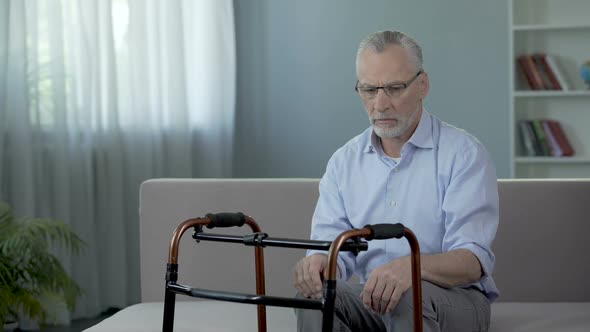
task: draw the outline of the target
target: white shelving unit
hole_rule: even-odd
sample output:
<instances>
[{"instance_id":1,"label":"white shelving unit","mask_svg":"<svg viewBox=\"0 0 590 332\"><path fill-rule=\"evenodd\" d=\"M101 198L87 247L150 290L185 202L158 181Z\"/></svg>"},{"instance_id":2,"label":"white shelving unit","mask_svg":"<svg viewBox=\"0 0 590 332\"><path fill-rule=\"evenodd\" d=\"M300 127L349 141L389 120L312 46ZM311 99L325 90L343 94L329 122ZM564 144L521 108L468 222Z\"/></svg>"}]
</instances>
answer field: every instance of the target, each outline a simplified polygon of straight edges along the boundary
<instances>
[{"instance_id":1,"label":"white shelving unit","mask_svg":"<svg viewBox=\"0 0 590 332\"><path fill-rule=\"evenodd\" d=\"M509 13L510 101L511 176L518 178L559 178L590 177L590 90L584 83L579 73L581 64L590 60L590 0L509 0ZM560 122L575 151L574 157L529 157L524 154L518 128L519 120L540 119L553 119ZM531 90L523 79L516 60L520 54L546 53L554 57L570 88L566 91L544 90Z\"/></svg>"}]
</instances>

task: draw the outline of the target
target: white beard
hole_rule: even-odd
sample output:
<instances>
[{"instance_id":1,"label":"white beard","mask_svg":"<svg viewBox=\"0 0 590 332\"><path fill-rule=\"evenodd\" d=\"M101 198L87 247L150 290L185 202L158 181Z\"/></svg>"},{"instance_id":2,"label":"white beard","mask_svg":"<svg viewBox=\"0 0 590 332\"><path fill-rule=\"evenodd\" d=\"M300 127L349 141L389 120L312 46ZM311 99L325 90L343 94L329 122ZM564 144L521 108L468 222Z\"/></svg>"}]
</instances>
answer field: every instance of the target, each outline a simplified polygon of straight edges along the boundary
<instances>
[{"instance_id":1,"label":"white beard","mask_svg":"<svg viewBox=\"0 0 590 332\"><path fill-rule=\"evenodd\" d=\"M375 134L381 138L397 138L401 136L406 133L415 121L415 119L419 112L420 106L418 106L414 112L412 112L408 118L394 118L397 120L397 124L392 127L381 127L375 124L375 120L387 118L392 118L385 113L380 113L373 117L369 117L370 122L375 133Z\"/></svg>"}]
</instances>

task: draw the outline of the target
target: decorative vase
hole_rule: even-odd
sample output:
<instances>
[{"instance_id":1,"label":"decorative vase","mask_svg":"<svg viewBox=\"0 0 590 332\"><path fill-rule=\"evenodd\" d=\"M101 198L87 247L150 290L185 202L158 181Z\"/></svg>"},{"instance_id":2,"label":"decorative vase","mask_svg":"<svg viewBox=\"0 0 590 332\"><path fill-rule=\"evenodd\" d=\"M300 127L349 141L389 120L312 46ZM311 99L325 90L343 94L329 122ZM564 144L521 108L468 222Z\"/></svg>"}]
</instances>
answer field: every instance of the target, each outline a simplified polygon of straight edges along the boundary
<instances>
[{"instance_id":1,"label":"decorative vase","mask_svg":"<svg viewBox=\"0 0 590 332\"><path fill-rule=\"evenodd\" d=\"M589 61L582 64L580 70L580 74L585 83L587 84L588 88L590 88L590 61Z\"/></svg>"}]
</instances>

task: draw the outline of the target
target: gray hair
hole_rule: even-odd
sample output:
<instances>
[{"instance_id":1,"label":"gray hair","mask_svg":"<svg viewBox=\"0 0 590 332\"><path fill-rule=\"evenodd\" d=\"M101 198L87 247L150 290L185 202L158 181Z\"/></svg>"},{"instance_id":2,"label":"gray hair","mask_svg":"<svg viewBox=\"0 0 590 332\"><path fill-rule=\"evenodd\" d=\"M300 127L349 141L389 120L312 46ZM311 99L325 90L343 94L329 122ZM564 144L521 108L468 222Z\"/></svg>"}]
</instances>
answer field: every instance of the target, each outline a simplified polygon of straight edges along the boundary
<instances>
[{"instance_id":1,"label":"gray hair","mask_svg":"<svg viewBox=\"0 0 590 332\"><path fill-rule=\"evenodd\" d=\"M414 39L400 31L391 31L388 30L384 31L380 31L372 33L363 39L360 43L357 51L356 62L356 70L358 76L358 71L359 59L362 52L368 49L370 49L378 53L382 52L390 45L397 45L407 50L411 60L415 66L417 71L423 69L423 63L422 48Z\"/></svg>"}]
</instances>

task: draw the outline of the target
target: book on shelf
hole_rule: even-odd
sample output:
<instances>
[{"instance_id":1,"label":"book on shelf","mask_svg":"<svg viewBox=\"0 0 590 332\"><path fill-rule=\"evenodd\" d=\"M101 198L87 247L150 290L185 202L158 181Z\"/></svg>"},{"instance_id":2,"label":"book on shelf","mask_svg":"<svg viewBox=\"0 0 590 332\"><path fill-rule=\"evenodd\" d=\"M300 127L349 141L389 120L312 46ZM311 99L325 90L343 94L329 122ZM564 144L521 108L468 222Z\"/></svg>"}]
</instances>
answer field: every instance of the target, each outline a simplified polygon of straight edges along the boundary
<instances>
[{"instance_id":1,"label":"book on shelf","mask_svg":"<svg viewBox=\"0 0 590 332\"><path fill-rule=\"evenodd\" d=\"M566 80L562 72L557 64L556 57L552 56L554 55L545 54L544 59L547 64L547 66L551 72L555 75L555 78L558 82L562 90L570 90L570 87Z\"/></svg>"},{"instance_id":2,"label":"book on shelf","mask_svg":"<svg viewBox=\"0 0 590 332\"><path fill-rule=\"evenodd\" d=\"M524 152L526 156L533 156L538 155L535 148L534 135L527 121L521 120L519 123L519 131Z\"/></svg>"},{"instance_id":3,"label":"book on shelf","mask_svg":"<svg viewBox=\"0 0 590 332\"><path fill-rule=\"evenodd\" d=\"M535 131L534 126L532 121L526 121L526 122L528 129L528 133L532 139L533 145L535 152L535 156L544 156L544 151L542 147L541 142L538 136Z\"/></svg>"},{"instance_id":4,"label":"book on shelf","mask_svg":"<svg viewBox=\"0 0 590 332\"><path fill-rule=\"evenodd\" d=\"M544 84L554 90L564 90L555 72L549 64L547 59L549 55L543 53L533 55L533 58L538 67L543 74L543 76L545 79Z\"/></svg>"},{"instance_id":5,"label":"book on shelf","mask_svg":"<svg viewBox=\"0 0 590 332\"><path fill-rule=\"evenodd\" d=\"M523 150L527 156L543 156L544 154L541 144L539 139L535 133L532 121L527 120L519 121L519 127L520 135L522 139L523 146Z\"/></svg>"},{"instance_id":6,"label":"book on shelf","mask_svg":"<svg viewBox=\"0 0 590 332\"><path fill-rule=\"evenodd\" d=\"M561 90L561 86L555 75L551 69L547 64L546 59L546 54L535 54L531 56L538 72L542 80L543 85L546 90Z\"/></svg>"},{"instance_id":7,"label":"book on shelf","mask_svg":"<svg viewBox=\"0 0 590 332\"><path fill-rule=\"evenodd\" d=\"M574 156L574 151L560 123L556 120L544 119L535 119L531 120L522 120L518 122L519 131L523 149L523 155L536 157L543 156L561 157Z\"/></svg>"},{"instance_id":8,"label":"book on shelf","mask_svg":"<svg viewBox=\"0 0 590 332\"><path fill-rule=\"evenodd\" d=\"M548 139L549 144L551 147L551 155L555 157L559 157L563 156L563 151L559 145L559 144L556 139L555 136L550 128L549 123L546 119L542 121L543 128L545 132Z\"/></svg>"},{"instance_id":9,"label":"book on shelf","mask_svg":"<svg viewBox=\"0 0 590 332\"><path fill-rule=\"evenodd\" d=\"M533 131L538 142L540 147L541 152L540 156L550 156L552 155L550 146L547 137L543 128L542 121L543 120L531 120Z\"/></svg>"},{"instance_id":10,"label":"book on shelf","mask_svg":"<svg viewBox=\"0 0 590 332\"><path fill-rule=\"evenodd\" d=\"M529 88L532 90L569 90L569 86L566 81L562 72L557 64L556 58L554 56L544 53L538 53L536 54L523 54L517 57L517 61L525 78Z\"/></svg>"},{"instance_id":11,"label":"book on shelf","mask_svg":"<svg viewBox=\"0 0 590 332\"><path fill-rule=\"evenodd\" d=\"M544 90L545 88L541 77L531 56L529 55L521 55L516 59L524 75L529 86L533 90Z\"/></svg>"},{"instance_id":12,"label":"book on shelf","mask_svg":"<svg viewBox=\"0 0 590 332\"><path fill-rule=\"evenodd\" d=\"M562 152L562 156L573 156L575 152L571 145L571 144L566 135L561 125L558 121L554 120L544 120L547 124L547 125L550 130L551 134L554 136L555 140Z\"/></svg>"}]
</instances>

